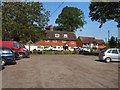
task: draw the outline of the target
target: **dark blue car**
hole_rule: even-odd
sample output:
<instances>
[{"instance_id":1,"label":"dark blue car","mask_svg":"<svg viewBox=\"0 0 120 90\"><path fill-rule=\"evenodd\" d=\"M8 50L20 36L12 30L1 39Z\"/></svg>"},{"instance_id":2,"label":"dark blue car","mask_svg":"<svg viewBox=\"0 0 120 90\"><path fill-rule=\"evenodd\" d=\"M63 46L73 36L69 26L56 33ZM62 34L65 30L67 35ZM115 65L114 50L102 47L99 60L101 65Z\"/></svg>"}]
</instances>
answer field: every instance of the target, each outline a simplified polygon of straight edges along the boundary
<instances>
[{"instance_id":1,"label":"dark blue car","mask_svg":"<svg viewBox=\"0 0 120 90\"><path fill-rule=\"evenodd\" d=\"M0 53L1 51L0 55L1 65L4 66L6 64L16 64L15 56L14 52L10 49L5 47L0 47Z\"/></svg>"}]
</instances>

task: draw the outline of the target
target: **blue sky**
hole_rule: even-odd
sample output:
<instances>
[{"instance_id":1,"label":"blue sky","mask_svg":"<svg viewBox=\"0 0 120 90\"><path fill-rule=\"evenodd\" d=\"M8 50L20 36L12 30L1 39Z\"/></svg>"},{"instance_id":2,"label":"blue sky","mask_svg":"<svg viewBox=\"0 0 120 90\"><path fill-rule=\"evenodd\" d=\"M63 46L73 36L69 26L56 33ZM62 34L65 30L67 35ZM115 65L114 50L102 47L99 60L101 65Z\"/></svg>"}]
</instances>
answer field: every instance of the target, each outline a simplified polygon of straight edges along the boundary
<instances>
[{"instance_id":1,"label":"blue sky","mask_svg":"<svg viewBox=\"0 0 120 90\"><path fill-rule=\"evenodd\" d=\"M107 35L108 30L110 30L110 36L114 36L117 37L118 35L118 29L116 25L117 25L117 23L112 21L109 21L105 23L101 29L99 27L100 24L98 22L94 21L93 23L89 17L88 18L89 14L89 6L90 2L64 2L58 10L54 13L53 13L60 4L63 2L43 2L43 6L44 8L54 14L51 15L50 20L48 23L48 25L58 26L57 25L56 23L55 25L55 21L58 17L58 16L61 12L63 8L67 6L76 7L80 9L84 12L85 19L87 23L82 30L83 31L77 30L76 33L77 38L79 36L87 36L94 37L99 39L103 39L105 42L107 38L108 33Z\"/></svg>"}]
</instances>

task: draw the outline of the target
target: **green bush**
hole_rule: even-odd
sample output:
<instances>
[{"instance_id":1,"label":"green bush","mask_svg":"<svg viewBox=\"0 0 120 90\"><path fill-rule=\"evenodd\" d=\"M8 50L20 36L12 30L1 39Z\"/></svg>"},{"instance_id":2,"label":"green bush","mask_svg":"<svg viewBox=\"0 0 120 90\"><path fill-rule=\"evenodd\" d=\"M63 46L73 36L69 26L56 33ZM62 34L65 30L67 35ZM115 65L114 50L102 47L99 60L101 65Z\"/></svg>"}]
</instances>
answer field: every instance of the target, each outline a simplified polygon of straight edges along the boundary
<instances>
[{"instance_id":1,"label":"green bush","mask_svg":"<svg viewBox=\"0 0 120 90\"><path fill-rule=\"evenodd\" d=\"M40 51L36 52L39 54L42 54L42 52Z\"/></svg>"}]
</instances>

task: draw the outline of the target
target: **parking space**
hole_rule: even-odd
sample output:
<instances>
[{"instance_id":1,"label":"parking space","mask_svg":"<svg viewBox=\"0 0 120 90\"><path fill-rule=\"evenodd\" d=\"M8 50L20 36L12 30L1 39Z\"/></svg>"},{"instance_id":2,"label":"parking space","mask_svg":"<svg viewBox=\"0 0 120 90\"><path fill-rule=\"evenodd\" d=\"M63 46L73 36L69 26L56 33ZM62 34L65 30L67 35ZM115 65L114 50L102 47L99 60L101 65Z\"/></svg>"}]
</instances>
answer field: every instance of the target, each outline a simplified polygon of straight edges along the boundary
<instances>
[{"instance_id":1,"label":"parking space","mask_svg":"<svg viewBox=\"0 0 120 90\"><path fill-rule=\"evenodd\" d=\"M5 68L2 72L2 83L3 88L117 88L118 86L118 64L117 62L113 62L107 63L98 61L98 57L97 56L93 56L75 55L31 55L31 58L26 58L19 60L18 60L16 65L11 65L5 66Z\"/></svg>"}]
</instances>

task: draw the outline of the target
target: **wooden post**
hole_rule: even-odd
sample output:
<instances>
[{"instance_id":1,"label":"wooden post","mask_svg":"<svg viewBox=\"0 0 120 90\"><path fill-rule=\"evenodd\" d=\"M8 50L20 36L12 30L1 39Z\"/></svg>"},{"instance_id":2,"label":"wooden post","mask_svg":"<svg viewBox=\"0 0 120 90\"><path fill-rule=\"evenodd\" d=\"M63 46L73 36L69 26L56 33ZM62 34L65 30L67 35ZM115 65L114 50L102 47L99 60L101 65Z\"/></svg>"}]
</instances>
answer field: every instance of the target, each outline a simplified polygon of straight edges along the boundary
<instances>
[{"instance_id":1,"label":"wooden post","mask_svg":"<svg viewBox=\"0 0 120 90\"><path fill-rule=\"evenodd\" d=\"M30 40L28 41L29 47L29 52L30 50L30 44L34 43Z\"/></svg>"},{"instance_id":2,"label":"wooden post","mask_svg":"<svg viewBox=\"0 0 120 90\"><path fill-rule=\"evenodd\" d=\"M30 50L30 42L29 44L29 52Z\"/></svg>"}]
</instances>

